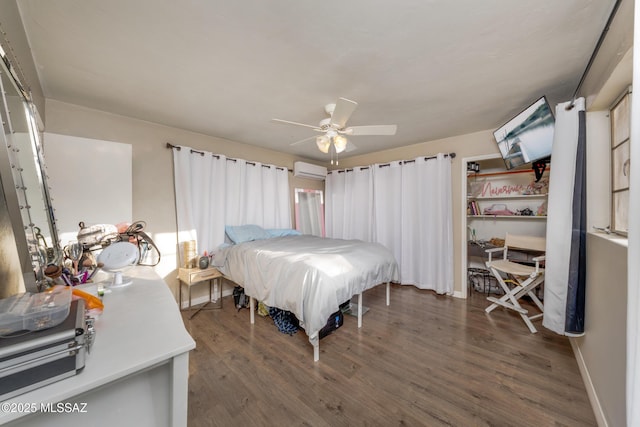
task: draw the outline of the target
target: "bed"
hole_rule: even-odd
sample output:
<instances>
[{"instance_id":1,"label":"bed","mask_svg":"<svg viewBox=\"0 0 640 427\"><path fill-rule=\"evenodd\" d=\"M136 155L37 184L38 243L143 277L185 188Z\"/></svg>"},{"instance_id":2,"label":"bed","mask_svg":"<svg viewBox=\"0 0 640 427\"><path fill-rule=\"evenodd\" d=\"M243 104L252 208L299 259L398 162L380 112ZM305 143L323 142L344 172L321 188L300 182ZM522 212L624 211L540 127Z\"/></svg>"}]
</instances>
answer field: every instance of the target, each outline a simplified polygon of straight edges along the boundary
<instances>
[{"instance_id":1,"label":"bed","mask_svg":"<svg viewBox=\"0 0 640 427\"><path fill-rule=\"evenodd\" d=\"M216 264L225 277L243 287L250 300L251 323L254 323L254 308L255 300L261 301L268 306L290 311L296 316L314 348L314 361L319 360L319 332L326 323L331 314L339 310L340 304L350 300L354 295L358 295L358 327L362 326L362 292L386 282L386 304L390 303L389 287L391 281L398 281L398 267L393 254L382 245L355 240L329 239L306 235L285 235L241 242L220 249L216 256Z\"/></svg>"}]
</instances>

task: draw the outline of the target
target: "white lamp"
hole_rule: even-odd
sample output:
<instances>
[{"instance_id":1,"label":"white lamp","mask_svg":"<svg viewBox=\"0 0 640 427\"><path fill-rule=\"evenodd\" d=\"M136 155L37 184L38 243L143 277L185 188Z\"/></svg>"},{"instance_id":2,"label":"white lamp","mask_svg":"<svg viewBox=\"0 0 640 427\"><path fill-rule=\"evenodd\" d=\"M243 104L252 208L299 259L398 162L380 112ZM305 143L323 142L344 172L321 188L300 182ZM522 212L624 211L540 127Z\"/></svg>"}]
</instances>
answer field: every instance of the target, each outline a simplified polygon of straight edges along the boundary
<instances>
[{"instance_id":1,"label":"white lamp","mask_svg":"<svg viewBox=\"0 0 640 427\"><path fill-rule=\"evenodd\" d=\"M323 135L316 137L316 142L319 150L325 154L329 152L331 141L326 135Z\"/></svg>"},{"instance_id":2,"label":"white lamp","mask_svg":"<svg viewBox=\"0 0 640 427\"><path fill-rule=\"evenodd\" d=\"M339 135L338 135L333 138L333 142L335 147L336 153L340 153L344 151L346 148L347 142L347 138L343 136Z\"/></svg>"}]
</instances>

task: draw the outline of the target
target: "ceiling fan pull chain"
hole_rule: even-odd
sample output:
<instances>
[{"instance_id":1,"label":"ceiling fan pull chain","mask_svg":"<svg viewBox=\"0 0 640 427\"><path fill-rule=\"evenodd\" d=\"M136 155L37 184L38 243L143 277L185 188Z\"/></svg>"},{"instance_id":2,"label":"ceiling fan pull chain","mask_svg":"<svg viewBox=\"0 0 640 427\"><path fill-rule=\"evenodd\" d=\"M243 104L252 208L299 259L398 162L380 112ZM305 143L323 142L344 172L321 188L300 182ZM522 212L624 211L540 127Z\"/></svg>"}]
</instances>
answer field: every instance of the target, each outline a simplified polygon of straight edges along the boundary
<instances>
[{"instance_id":1,"label":"ceiling fan pull chain","mask_svg":"<svg viewBox=\"0 0 640 427\"><path fill-rule=\"evenodd\" d=\"M338 161L338 156L339 154L337 148L336 150L335 142L332 142L331 147L332 160L332 164L334 164L333 162L333 158L335 155L335 164L337 167L339 160Z\"/></svg>"}]
</instances>

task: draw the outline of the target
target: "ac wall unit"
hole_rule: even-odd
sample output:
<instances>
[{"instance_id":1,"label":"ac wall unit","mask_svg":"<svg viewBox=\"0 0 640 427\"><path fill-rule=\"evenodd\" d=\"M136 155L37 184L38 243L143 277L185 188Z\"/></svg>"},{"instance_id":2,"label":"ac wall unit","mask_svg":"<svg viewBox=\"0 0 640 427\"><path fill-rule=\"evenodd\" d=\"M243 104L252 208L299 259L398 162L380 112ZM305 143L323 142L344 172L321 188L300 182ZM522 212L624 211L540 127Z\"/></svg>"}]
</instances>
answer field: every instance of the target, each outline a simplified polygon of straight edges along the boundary
<instances>
[{"instance_id":1,"label":"ac wall unit","mask_svg":"<svg viewBox=\"0 0 640 427\"><path fill-rule=\"evenodd\" d=\"M325 180L327 173L327 168L323 166L316 165L303 162L294 162L294 176L303 178L321 180Z\"/></svg>"}]
</instances>

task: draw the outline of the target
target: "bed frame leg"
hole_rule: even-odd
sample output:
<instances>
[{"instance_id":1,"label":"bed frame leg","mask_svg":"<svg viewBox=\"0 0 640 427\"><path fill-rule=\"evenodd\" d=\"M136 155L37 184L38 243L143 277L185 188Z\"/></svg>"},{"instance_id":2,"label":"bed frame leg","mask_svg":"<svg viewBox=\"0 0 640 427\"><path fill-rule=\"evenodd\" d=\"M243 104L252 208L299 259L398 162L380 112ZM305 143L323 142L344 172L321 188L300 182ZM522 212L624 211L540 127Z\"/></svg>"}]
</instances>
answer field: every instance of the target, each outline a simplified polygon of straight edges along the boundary
<instances>
[{"instance_id":1,"label":"bed frame leg","mask_svg":"<svg viewBox=\"0 0 640 427\"><path fill-rule=\"evenodd\" d=\"M357 316L358 320L358 328L361 328L362 326L362 293L359 293L358 296L358 312Z\"/></svg>"},{"instance_id":2,"label":"bed frame leg","mask_svg":"<svg viewBox=\"0 0 640 427\"><path fill-rule=\"evenodd\" d=\"M314 362L320 361L319 360L319 336L317 333L310 337L309 336L309 340L312 345L313 345L314 357Z\"/></svg>"},{"instance_id":3,"label":"bed frame leg","mask_svg":"<svg viewBox=\"0 0 640 427\"><path fill-rule=\"evenodd\" d=\"M387 282L386 287L386 305L389 306L390 304L390 282Z\"/></svg>"},{"instance_id":4,"label":"bed frame leg","mask_svg":"<svg viewBox=\"0 0 640 427\"><path fill-rule=\"evenodd\" d=\"M254 311L255 305L255 299L252 297L250 297L250 308L249 306L250 312L250 323L253 324L255 323L255 309Z\"/></svg>"}]
</instances>

